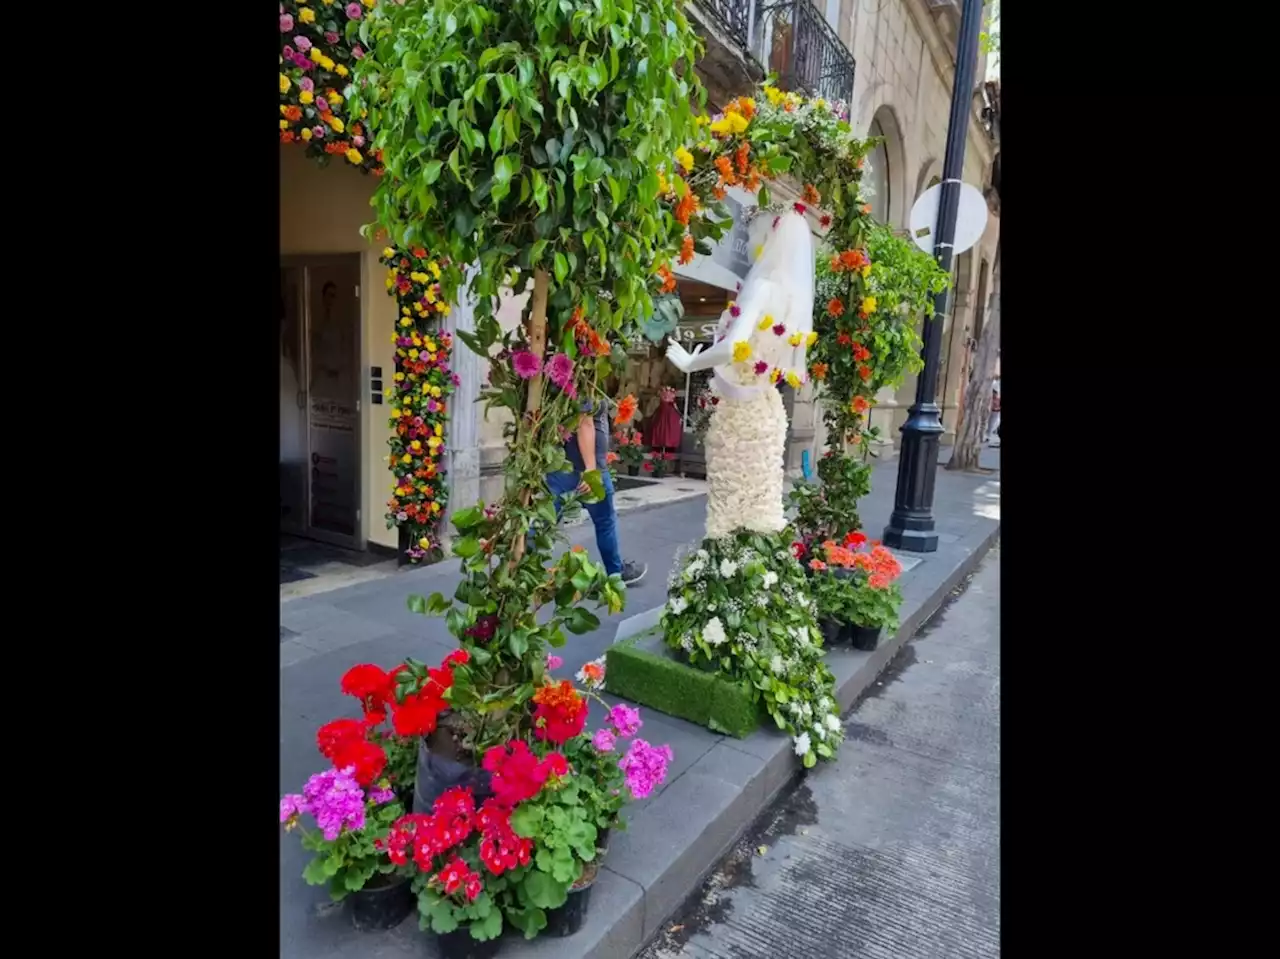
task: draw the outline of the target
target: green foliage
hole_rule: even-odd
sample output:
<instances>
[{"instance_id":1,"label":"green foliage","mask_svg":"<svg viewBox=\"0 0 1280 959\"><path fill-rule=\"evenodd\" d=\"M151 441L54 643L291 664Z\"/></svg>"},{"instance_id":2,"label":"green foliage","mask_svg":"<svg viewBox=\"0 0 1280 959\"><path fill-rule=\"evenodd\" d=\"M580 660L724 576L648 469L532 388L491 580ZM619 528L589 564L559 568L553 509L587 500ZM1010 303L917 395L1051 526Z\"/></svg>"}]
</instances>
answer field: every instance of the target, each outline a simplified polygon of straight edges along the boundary
<instances>
[{"instance_id":1,"label":"green foliage","mask_svg":"<svg viewBox=\"0 0 1280 959\"><path fill-rule=\"evenodd\" d=\"M806 546L829 539L842 539L846 533L862 528L857 508L858 500L870 491L871 466L852 456L829 451L817 463L818 483L804 482L797 483L789 494L789 500L795 511L793 523L800 539Z\"/></svg>"},{"instance_id":2,"label":"green foliage","mask_svg":"<svg viewBox=\"0 0 1280 959\"><path fill-rule=\"evenodd\" d=\"M842 736L835 699L834 678L824 661L820 637L804 571L790 551L790 531L773 536L745 532L719 539L707 539L672 576L667 605L660 622L667 645L685 655L692 666L704 665L731 680L748 682L777 726L792 735L807 767L821 758L831 758Z\"/></svg>"},{"instance_id":3,"label":"green foliage","mask_svg":"<svg viewBox=\"0 0 1280 959\"><path fill-rule=\"evenodd\" d=\"M852 578L855 586L844 607L842 621L866 627L879 627L891 632L897 630L899 623L898 613L903 600L899 585L894 583L882 588L871 586L865 573L858 573Z\"/></svg>"},{"instance_id":4,"label":"green foliage","mask_svg":"<svg viewBox=\"0 0 1280 959\"><path fill-rule=\"evenodd\" d=\"M303 848L316 854L303 870L303 878L309 885L327 885L331 899L338 901L363 888L375 874L408 874L407 867L396 867L374 845L375 840L385 838L393 822L404 814L404 808L398 800L382 805L366 803L365 828L355 831L344 828L336 839L327 840L319 829L308 829L298 823Z\"/></svg>"},{"instance_id":5,"label":"green foliage","mask_svg":"<svg viewBox=\"0 0 1280 959\"><path fill-rule=\"evenodd\" d=\"M670 715L677 716L727 735L743 738L758 728L761 714L758 692L746 682L730 680L716 672L690 666L673 658L670 654L657 655L631 644L616 644L607 651L607 686L611 693Z\"/></svg>"}]
</instances>

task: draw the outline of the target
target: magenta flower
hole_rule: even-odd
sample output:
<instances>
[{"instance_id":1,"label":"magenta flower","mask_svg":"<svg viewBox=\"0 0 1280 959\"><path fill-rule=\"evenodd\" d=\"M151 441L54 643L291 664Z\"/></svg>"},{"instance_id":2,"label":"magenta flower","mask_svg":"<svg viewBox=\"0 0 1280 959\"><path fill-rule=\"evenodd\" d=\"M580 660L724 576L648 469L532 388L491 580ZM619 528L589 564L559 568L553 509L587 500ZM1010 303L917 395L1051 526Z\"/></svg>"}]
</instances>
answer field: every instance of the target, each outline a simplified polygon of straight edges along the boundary
<instances>
[{"instance_id":1,"label":"magenta flower","mask_svg":"<svg viewBox=\"0 0 1280 959\"><path fill-rule=\"evenodd\" d=\"M313 136L322 139L325 135L325 127L322 125L317 125L312 128Z\"/></svg>"},{"instance_id":2,"label":"magenta flower","mask_svg":"<svg viewBox=\"0 0 1280 959\"><path fill-rule=\"evenodd\" d=\"M554 654L547 654L546 661L546 669L549 671L553 671L562 667L563 665L563 658Z\"/></svg>"},{"instance_id":3,"label":"magenta flower","mask_svg":"<svg viewBox=\"0 0 1280 959\"><path fill-rule=\"evenodd\" d=\"M294 27L294 21L291 15L287 14L283 14L279 16L279 28L282 33L291 31Z\"/></svg>"},{"instance_id":4,"label":"magenta flower","mask_svg":"<svg viewBox=\"0 0 1280 959\"><path fill-rule=\"evenodd\" d=\"M330 111L330 107L328 102L323 96L315 97L314 105L319 112L326 113Z\"/></svg>"},{"instance_id":5,"label":"magenta flower","mask_svg":"<svg viewBox=\"0 0 1280 959\"><path fill-rule=\"evenodd\" d=\"M768 363L762 360L755 362L754 371L757 375L762 375L768 371Z\"/></svg>"},{"instance_id":6,"label":"magenta flower","mask_svg":"<svg viewBox=\"0 0 1280 959\"><path fill-rule=\"evenodd\" d=\"M365 138L360 135L355 135L352 138L353 147L354 146L358 148L364 146L365 142Z\"/></svg>"},{"instance_id":7,"label":"magenta flower","mask_svg":"<svg viewBox=\"0 0 1280 959\"><path fill-rule=\"evenodd\" d=\"M521 379L530 379L538 374L540 367L539 359L529 351L522 350L514 353L512 357L512 368Z\"/></svg>"},{"instance_id":8,"label":"magenta flower","mask_svg":"<svg viewBox=\"0 0 1280 959\"><path fill-rule=\"evenodd\" d=\"M635 734L643 725L638 709L622 704L618 704L609 711L608 718L609 722L619 736L626 738Z\"/></svg>"},{"instance_id":9,"label":"magenta flower","mask_svg":"<svg viewBox=\"0 0 1280 959\"><path fill-rule=\"evenodd\" d=\"M786 331L785 325L781 323L777 323L772 327L772 331L775 335L780 336L784 335Z\"/></svg>"},{"instance_id":10,"label":"magenta flower","mask_svg":"<svg viewBox=\"0 0 1280 959\"><path fill-rule=\"evenodd\" d=\"M292 47L286 44L282 49L282 54L283 58L291 62L294 60L295 52Z\"/></svg>"},{"instance_id":11,"label":"magenta flower","mask_svg":"<svg viewBox=\"0 0 1280 959\"><path fill-rule=\"evenodd\" d=\"M364 51L359 45L355 45L352 49L352 54L355 59L362 59L364 55Z\"/></svg>"},{"instance_id":12,"label":"magenta flower","mask_svg":"<svg viewBox=\"0 0 1280 959\"><path fill-rule=\"evenodd\" d=\"M650 795L654 789L665 781L669 762L673 759L673 753L669 744L658 747L652 746L642 739L636 739L632 743L626 755L617 763L624 773L627 785L635 799L643 799Z\"/></svg>"},{"instance_id":13,"label":"magenta flower","mask_svg":"<svg viewBox=\"0 0 1280 959\"><path fill-rule=\"evenodd\" d=\"M552 382L567 392L572 392L572 379L574 371L574 364L568 355L563 353L557 353L550 358L544 367L544 371Z\"/></svg>"},{"instance_id":14,"label":"magenta flower","mask_svg":"<svg viewBox=\"0 0 1280 959\"><path fill-rule=\"evenodd\" d=\"M369 791L369 799L374 803L379 805L388 803L396 798L395 792L391 789L374 788Z\"/></svg>"},{"instance_id":15,"label":"magenta flower","mask_svg":"<svg viewBox=\"0 0 1280 959\"><path fill-rule=\"evenodd\" d=\"M309 51L312 46L312 42L305 36L299 35L294 37L294 42L298 50L304 52Z\"/></svg>"},{"instance_id":16,"label":"magenta flower","mask_svg":"<svg viewBox=\"0 0 1280 959\"><path fill-rule=\"evenodd\" d=\"M612 731L607 728L601 728L593 736L592 743L595 749L600 752L612 752L616 745L616 740Z\"/></svg>"},{"instance_id":17,"label":"magenta flower","mask_svg":"<svg viewBox=\"0 0 1280 959\"><path fill-rule=\"evenodd\" d=\"M342 770L330 769L312 776L305 785L302 797L286 796L281 801L282 822L288 818L286 810L310 812L327 841L335 841L344 830L356 831L362 829L365 823L365 797L363 791L353 777L353 766Z\"/></svg>"},{"instance_id":18,"label":"magenta flower","mask_svg":"<svg viewBox=\"0 0 1280 959\"><path fill-rule=\"evenodd\" d=\"M304 90L310 91L314 91L314 81L308 77L302 77L299 82L300 87Z\"/></svg>"},{"instance_id":19,"label":"magenta flower","mask_svg":"<svg viewBox=\"0 0 1280 959\"><path fill-rule=\"evenodd\" d=\"M346 14L350 19L357 20L361 18L362 14L362 8L360 4L355 2L352 2L347 5L345 9Z\"/></svg>"},{"instance_id":20,"label":"magenta flower","mask_svg":"<svg viewBox=\"0 0 1280 959\"><path fill-rule=\"evenodd\" d=\"M737 304L730 305L730 312L731 316L736 317L740 316L741 310Z\"/></svg>"},{"instance_id":21,"label":"magenta flower","mask_svg":"<svg viewBox=\"0 0 1280 959\"><path fill-rule=\"evenodd\" d=\"M294 817L310 810L303 796L299 794L287 794L280 799L280 822L283 823Z\"/></svg>"},{"instance_id":22,"label":"magenta flower","mask_svg":"<svg viewBox=\"0 0 1280 959\"><path fill-rule=\"evenodd\" d=\"M330 31L326 31L324 34L325 40L330 44L337 44L339 40L339 36L336 32Z\"/></svg>"}]
</instances>

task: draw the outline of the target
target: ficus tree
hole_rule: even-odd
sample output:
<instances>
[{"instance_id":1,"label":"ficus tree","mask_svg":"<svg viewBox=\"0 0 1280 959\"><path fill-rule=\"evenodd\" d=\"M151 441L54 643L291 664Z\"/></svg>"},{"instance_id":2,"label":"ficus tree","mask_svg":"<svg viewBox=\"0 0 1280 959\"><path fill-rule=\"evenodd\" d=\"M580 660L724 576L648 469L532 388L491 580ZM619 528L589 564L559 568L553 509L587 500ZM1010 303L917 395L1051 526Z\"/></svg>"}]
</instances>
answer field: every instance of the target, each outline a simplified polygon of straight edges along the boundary
<instances>
[{"instance_id":1,"label":"ficus tree","mask_svg":"<svg viewBox=\"0 0 1280 959\"><path fill-rule=\"evenodd\" d=\"M380 4L346 31L365 49L348 92L350 110L365 117L386 170L372 201L379 226L399 248L423 248L443 259L441 294L452 303L467 295L474 303L474 330L458 332L463 343L490 362L485 407L507 409L512 417L502 503L462 509L453 516L464 576L452 601L438 595L410 600L419 611L445 614L450 629L472 653L466 702L456 704L469 718L468 745L478 749L517 734L528 719L527 701L542 678L545 647L564 644L564 631L589 632L600 620L578 604L590 598L613 611L622 607L624 587L581 552L565 553L549 566L557 510L543 477L568 467L562 444L587 403L602 400L600 385L623 355L618 336L653 314L658 268L672 260L685 231L659 196L659 167L696 134L694 118L706 95L692 69L701 45L677 0L407 0ZM531 291L519 328L504 332L494 315L502 288ZM716 236L723 226L699 220L699 236ZM592 496L601 496L599 475L587 475Z\"/></svg>"}]
</instances>

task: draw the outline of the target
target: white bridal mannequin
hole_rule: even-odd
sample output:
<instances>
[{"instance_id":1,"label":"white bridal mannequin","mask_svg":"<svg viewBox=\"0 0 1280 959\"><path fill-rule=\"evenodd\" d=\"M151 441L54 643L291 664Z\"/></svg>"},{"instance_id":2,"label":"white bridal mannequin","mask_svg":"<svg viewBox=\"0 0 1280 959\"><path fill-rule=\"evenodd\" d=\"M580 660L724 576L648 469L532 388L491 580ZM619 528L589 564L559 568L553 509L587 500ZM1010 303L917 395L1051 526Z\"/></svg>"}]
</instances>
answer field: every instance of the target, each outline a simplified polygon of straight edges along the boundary
<instances>
[{"instance_id":1,"label":"white bridal mannequin","mask_svg":"<svg viewBox=\"0 0 1280 959\"><path fill-rule=\"evenodd\" d=\"M812 329L814 289L814 254L809 226L802 214L790 211L777 218L760 255L745 280L736 305L722 314L717 342L709 348L691 354L674 340L669 342L666 357L684 373L712 368L711 390L720 397L704 440L709 491L706 536L722 538L739 529L768 534L778 533L786 526L783 505L787 419L776 381L806 381L806 350Z\"/></svg>"}]
</instances>

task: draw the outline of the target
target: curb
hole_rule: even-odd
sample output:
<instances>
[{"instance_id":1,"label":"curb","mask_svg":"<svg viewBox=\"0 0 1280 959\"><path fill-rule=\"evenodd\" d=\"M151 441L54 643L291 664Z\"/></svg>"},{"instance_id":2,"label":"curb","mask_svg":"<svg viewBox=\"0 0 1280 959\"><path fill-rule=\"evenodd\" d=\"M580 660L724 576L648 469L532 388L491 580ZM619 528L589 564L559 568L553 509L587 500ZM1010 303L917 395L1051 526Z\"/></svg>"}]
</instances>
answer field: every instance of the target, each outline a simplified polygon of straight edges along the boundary
<instances>
[{"instance_id":1,"label":"curb","mask_svg":"<svg viewBox=\"0 0 1280 959\"><path fill-rule=\"evenodd\" d=\"M592 908L580 933L551 945L538 940L519 950L521 956L552 956L563 959L632 959L695 892L737 840L803 770L787 739L771 727L762 727L743 741L708 733L709 749L632 818L629 830L615 837L610 857L600 872L601 899L608 901L607 908ZM915 602L896 633L872 653L837 647L828 653L842 715L847 713L898 653L999 540L1000 525L998 521L966 551L945 577ZM651 629L661 616L661 605L619 622L615 642Z\"/></svg>"}]
</instances>

